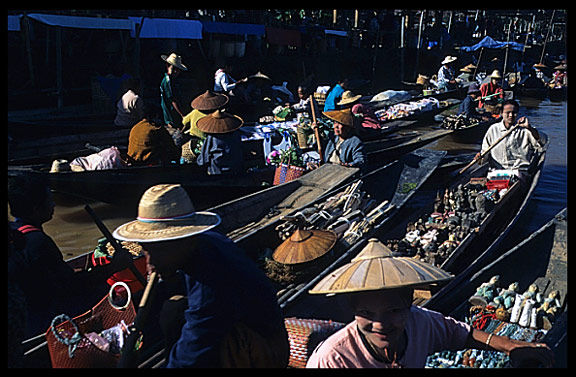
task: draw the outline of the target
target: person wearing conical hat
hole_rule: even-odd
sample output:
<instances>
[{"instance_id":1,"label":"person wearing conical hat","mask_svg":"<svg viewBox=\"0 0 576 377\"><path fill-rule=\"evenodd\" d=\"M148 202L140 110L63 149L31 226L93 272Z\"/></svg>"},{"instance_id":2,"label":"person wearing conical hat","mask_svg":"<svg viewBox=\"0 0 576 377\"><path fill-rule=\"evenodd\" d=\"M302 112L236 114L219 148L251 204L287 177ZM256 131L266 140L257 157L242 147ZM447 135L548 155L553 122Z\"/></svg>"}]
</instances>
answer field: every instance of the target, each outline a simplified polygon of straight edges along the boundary
<instances>
[{"instance_id":1,"label":"person wearing conical hat","mask_svg":"<svg viewBox=\"0 0 576 377\"><path fill-rule=\"evenodd\" d=\"M555 67L554 66L555 71L553 74L553 78L551 82L551 86L557 88L567 86L567 65L565 64L561 64Z\"/></svg>"},{"instance_id":2,"label":"person wearing conical hat","mask_svg":"<svg viewBox=\"0 0 576 377\"><path fill-rule=\"evenodd\" d=\"M457 89L456 74L453 64L458 58L449 55L444 58L445 59L441 62L441 66L438 72L437 77L437 85L439 90L443 90L445 91Z\"/></svg>"},{"instance_id":3,"label":"person wearing conical hat","mask_svg":"<svg viewBox=\"0 0 576 377\"><path fill-rule=\"evenodd\" d=\"M347 90L342 94L342 98L337 104L343 109L350 108L355 117L358 118L360 127L358 129L361 136L363 131L370 132L369 130L379 130L381 126L379 121L373 110L369 107L359 102L361 95L354 95L351 91Z\"/></svg>"},{"instance_id":4,"label":"person wearing conical hat","mask_svg":"<svg viewBox=\"0 0 576 377\"><path fill-rule=\"evenodd\" d=\"M363 250L349 263L335 270L319 282L309 293L314 294L327 294L345 297L355 319L323 341L313 352L307 362L306 368L423 368L429 355L445 350L471 348L501 351L507 354L518 347L529 347L535 357L541 357L550 364L553 355L546 344L524 342L474 329L468 324L437 312L412 304L415 289L422 289L448 280L453 276L438 268L414 258L394 256L393 252L377 239L371 239Z\"/></svg>"},{"instance_id":5,"label":"person wearing conical hat","mask_svg":"<svg viewBox=\"0 0 576 377\"><path fill-rule=\"evenodd\" d=\"M325 112L322 114L333 121L333 131L329 133L327 142L322 140L323 148L323 161L350 167L357 167L363 170L366 166L367 160L363 143L359 137L355 135L356 121L355 117L350 108Z\"/></svg>"},{"instance_id":6,"label":"person wearing conical hat","mask_svg":"<svg viewBox=\"0 0 576 377\"><path fill-rule=\"evenodd\" d=\"M244 122L239 116L233 115L218 109L211 114L202 118L197 121L197 125L198 129L207 135L202 146L201 151L196 161L199 166L205 166L209 175L217 175L224 174L239 175L243 173L243 150L240 131L239 130Z\"/></svg>"},{"instance_id":7,"label":"person wearing conical hat","mask_svg":"<svg viewBox=\"0 0 576 377\"><path fill-rule=\"evenodd\" d=\"M281 311L277 301L275 291L267 277L236 243L215 230L222 220L216 212L197 212L185 189L180 184L158 184L145 191L140 199L137 218L114 229L113 235L117 240L138 242L144 249L150 270L159 274L163 284L152 304L161 303L163 314L176 298L168 286L182 287L177 293L184 297L180 310L173 310L172 316L163 317L160 323L164 334L176 332L177 336L173 343L166 344L166 367L171 368L197 367L202 368L236 367L249 368L261 367L274 368L285 368L288 364L290 346ZM150 315L149 321L158 320Z\"/></svg>"},{"instance_id":8,"label":"person wearing conical hat","mask_svg":"<svg viewBox=\"0 0 576 377\"><path fill-rule=\"evenodd\" d=\"M205 134L197 128L197 121L219 109L222 109L229 102L229 98L225 94L215 93L207 89L205 92L195 97L191 103L192 111L183 118L184 132L193 137L201 139L205 139Z\"/></svg>"},{"instance_id":9,"label":"person wearing conical hat","mask_svg":"<svg viewBox=\"0 0 576 377\"><path fill-rule=\"evenodd\" d=\"M181 103L180 91L176 81L182 71L187 71L187 67L182 62L182 57L173 52L169 55L161 55L162 60L166 61L166 71L160 85L161 106L163 111L164 121L167 126L182 130L182 121L185 113Z\"/></svg>"},{"instance_id":10,"label":"person wearing conical hat","mask_svg":"<svg viewBox=\"0 0 576 377\"><path fill-rule=\"evenodd\" d=\"M494 70L490 76L490 82L485 83L480 86L481 97L493 96L485 99L479 99L479 107L483 108L485 104L496 104L504 98L504 92L502 87L500 81L502 77L499 70Z\"/></svg>"}]
</instances>

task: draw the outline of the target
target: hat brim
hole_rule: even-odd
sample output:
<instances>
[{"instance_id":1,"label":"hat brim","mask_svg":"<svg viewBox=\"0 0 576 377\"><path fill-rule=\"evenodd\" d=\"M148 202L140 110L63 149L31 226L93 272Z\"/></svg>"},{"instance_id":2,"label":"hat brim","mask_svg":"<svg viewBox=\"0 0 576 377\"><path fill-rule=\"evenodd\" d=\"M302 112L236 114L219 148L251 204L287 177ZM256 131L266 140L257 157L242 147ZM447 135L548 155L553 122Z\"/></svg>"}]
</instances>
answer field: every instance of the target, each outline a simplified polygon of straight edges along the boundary
<instances>
[{"instance_id":1,"label":"hat brim","mask_svg":"<svg viewBox=\"0 0 576 377\"><path fill-rule=\"evenodd\" d=\"M352 97L340 100L337 104L338 105L344 105L352 103L356 101L362 97L361 95L357 95Z\"/></svg>"},{"instance_id":2,"label":"hat brim","mask_svg":"<svg viewBox=\"0 0 576 377\"><path fill-rule=\"evenodd\" d=\"M185 65L174 62L167 61L169 56L165 55L161 55L162 60L163 60L167 63L172 65L180 69L180 70L187 71L188 69Z\"/></svg>"},{"instance_id":3,"label":"hat brim","mask_svg":"<svg viewBox=\"0 0 576 377\"><path fill-rule=\"evenodd\" d=\"M121 241L144 242L156 242L181 239L189 237L203 233L216 227L221 223L221 219L219 215L209 212L196 212L194 215L184 220L171 220L151 222L147 222L135 220L122 225L113 232L113 237Z\"/></svg>"}]
</instances>

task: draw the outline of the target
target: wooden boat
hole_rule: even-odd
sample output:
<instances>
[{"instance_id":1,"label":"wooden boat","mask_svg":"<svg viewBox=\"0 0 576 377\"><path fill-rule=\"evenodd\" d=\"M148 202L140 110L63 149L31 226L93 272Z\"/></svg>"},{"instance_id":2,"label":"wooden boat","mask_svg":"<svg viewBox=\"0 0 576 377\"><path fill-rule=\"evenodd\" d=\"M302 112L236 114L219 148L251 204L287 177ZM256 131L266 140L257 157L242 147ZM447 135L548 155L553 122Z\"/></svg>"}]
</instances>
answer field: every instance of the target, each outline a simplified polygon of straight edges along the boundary
<instances>
[{"instance_id":1,"label":"wooden boat","mask_svg":"<svg viewBox=\"0 0 576 377\"><path fill-rule=\"evenodd\" d=\"M224 233L248 251L249 256L257 260L261 249L266 245L273 246L269 235L275 233L274 228L281 219L317 202L328 197L349 184L342 185L358 173L358 169L326 164L296 180L266 189L260 192L210 208L209 211L217 213L223 218L217 230ZM429 176L445 154L443 151L433 151L421 150L406 156L403 160L388 164L358 179L371 180L374 195L379 198L390 198L395 205L394 210L400 208ZM34 360L35 365L47 366L47 351L44 341L44 333L24 342L27 360ZM152 367L162 363L163 354L162 341L148 343L150 348L143 349L141 367ZM90 265L91 252L66 261L71 267L84 268ZM376 183L381 181L382 177L386 177L397 184L383 187ZM384 223L389 222L392 215L388 215ZM410 189L406 190L405 184L409 184Z\"/></svg>"},{"instance_id":2,"label":"wooden boat","mask_svg":"<svg viewBox=\"0 0 576 377\"><path fill-rule=\"evenodd\" d=\"M540 341L546 343L555 353L555 367L567 367L567 318L568 314L567 299L567 211L566 207L552 219L528 237L509 250L499 255L497 259L481 268L475 262L464 271L444 286L428 300L422 303L423 307L441 312L461 320L470 315L470 309L472 305L469 301L476 293L478 288L484 283L488 282L493 276L499 275L498 287L502 288L507 287L514 282L518 283L517 293L525 292L531 284L535 284L544 300L553 290L559 291L558 307L551 327Z\"/></svg>"},{"instance_id":3,"label":"wooden boat","mask_svg":"<svg viewBox=\"0 0 576 377\"><path fill-rule=\"evenodd\" d=\"M499 121L499 119L493 117L492 119L486 120L468 122L464 122L456 128L453 129L454 132L447 136L447 140L458 143L466 144L470 144L474 143L481 142L489 127L493 124ZM445 124L443 123L442 127L444 128Z\"/></svg>"},{"instance_id":4,"label":"wooden boat","mask_svg":"<svg viewBox=\"0 0 576 377\"><path fill-rule=\"evenodd\" d=\"M568 90L567 86L562 86L560 87L549 87L548 90L548 98L552 101L563 101L567 99Z\"/></svg>"}]
</instances>

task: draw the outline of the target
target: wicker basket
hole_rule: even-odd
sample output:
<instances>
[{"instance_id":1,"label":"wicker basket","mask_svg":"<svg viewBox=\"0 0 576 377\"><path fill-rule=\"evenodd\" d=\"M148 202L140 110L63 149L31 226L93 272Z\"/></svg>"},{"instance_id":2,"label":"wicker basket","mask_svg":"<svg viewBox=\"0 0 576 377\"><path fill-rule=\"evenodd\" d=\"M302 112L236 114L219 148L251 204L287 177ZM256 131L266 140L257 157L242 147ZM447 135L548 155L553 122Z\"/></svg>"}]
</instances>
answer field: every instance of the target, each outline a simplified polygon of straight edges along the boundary
<instances>
[{"instance_id":1,"label":"wicker basket","mask_svg":"<svg viewBox=\"0 0 576 377\"><path fill-rule=\"evenodd\" d=\"M291 181L299 178L303 175L305 170L304 168L286 164L282 163L276 167L275 175L274 176L273 185L276 185Z\"/></svg>"},{"instance_id":2,"label":"wicker basket","mask_svg":"<svg viewBox=\"0 0 576 377\"><path fill-rule=\"evenodd\" d=\"M343 323L325 320L290 318L285 318L285 325L289 338L290 348L289 367L296 368L305 368L308 360L310 356L319 343L346 325Z\"/></svg>"},{"instance_id":3,"label":"wicker basket","mask_svg":"<svg viewBox=\"0 0 576 377\"><path fill-rule=\"evenodd\" d=\"M324 93L314 92L314 98L318 105L320 106L324 106L326 99L326 94Z\"/></svg>"}]
</instances>

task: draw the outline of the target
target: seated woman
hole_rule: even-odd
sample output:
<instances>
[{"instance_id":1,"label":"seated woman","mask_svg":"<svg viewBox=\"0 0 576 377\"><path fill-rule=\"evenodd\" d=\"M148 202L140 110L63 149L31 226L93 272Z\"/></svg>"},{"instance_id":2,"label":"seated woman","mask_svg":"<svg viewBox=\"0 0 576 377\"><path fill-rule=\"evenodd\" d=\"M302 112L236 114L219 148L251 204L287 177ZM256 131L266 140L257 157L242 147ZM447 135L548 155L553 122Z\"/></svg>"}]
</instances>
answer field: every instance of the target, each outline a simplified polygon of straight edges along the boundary
<instances>
[{"instance_id":1,"label":"seated woman","mask_svg":"<svg viewBox=\"0 0 576 377\"><path fill-rule=\"evenodd\" d=\"M231 174L235 175L243 173L243 155L241 137L239 129L244 123L242 119L235 115L229 114L220 110L216 110L215 112L198 120L197 125L198 129L206 134L206 138L202 147L201 152L196 161L199 166L206 166L208 175Z\"/></svg>"},{"instance_id":2,"label":"seated woman","mask_svg":"<svg viewBox=\"0 0 576 377\"><path fill-rule=\"evenodd\" d=\"M323 161L351 167L358 167L362 170L366 168L367 160L363 144L358 136L354 135L355 125L355 118L350 109L338 110L323 112L323 115L334 121L334 131L329 134L327 143L323 148Z\"/></svg>"},{"instance_id":3,"label":"seated woman","mask_svg":"<svg viewBox=\"0 0 576 377\"><path fill-rule=\"evenodd\" d=\"M349 108L354 116L359 119L358 126L359 136L368 135L381 128L380 123L372 108L359 102L361 95L354 95L351 91L347 91L342 94L342 99L337 103L342 109Z\"/></svg>"}]
</instances>

